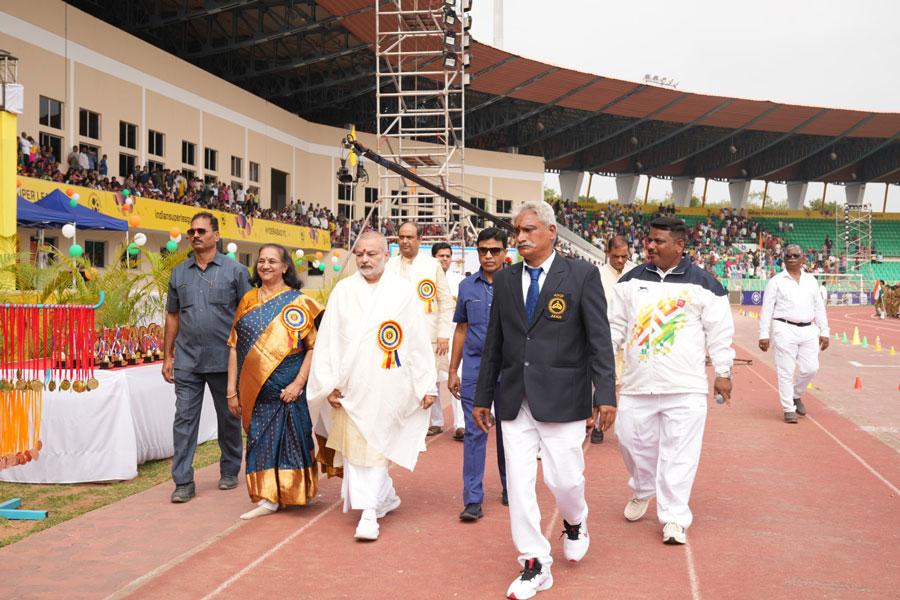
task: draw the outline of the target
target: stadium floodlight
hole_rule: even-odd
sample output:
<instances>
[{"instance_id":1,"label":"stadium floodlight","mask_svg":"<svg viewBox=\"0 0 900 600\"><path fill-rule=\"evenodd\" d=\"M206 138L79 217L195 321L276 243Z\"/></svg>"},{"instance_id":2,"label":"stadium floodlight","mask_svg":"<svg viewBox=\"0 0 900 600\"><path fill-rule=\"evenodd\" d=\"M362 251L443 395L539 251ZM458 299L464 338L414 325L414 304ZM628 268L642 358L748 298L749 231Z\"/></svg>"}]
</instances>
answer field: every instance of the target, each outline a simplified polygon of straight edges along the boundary
<instances>
[{"instance_id":1,"label":"stadium floodlight","mask_svg":"<svg viewBox=\"0 0 900 600\"><path fill-rule=\"evenodd\" d=\"M462 6L462 10L466 12L470 11L472 8L472 0L462 0L461 4Z\"/></svg>"},{"instance_id":2,"label":"stadium floodlight","mask_svg":"<svg viewBox=\"0 0 900 600\"><path fill-rule=\"evenodd\" d=\"M446 31L444 35L444 46L450 49L455 48L456 42L456 34L451 31Z\"/></svg>"},{"instance_id":3,"label":"stadium floodlight","mask_svg":"<svg viewBox=\"0 0 900 600\"><path fill-rule=\"evenodd\" d=\"M444 18L444 22L447 27L454 27L458 20L456 12L451 8L445 6L443 13Z\"/></svg>"},{"instance_id":4,"label":"stadium floodlight","mask_svg":"<svg viewBox=\"0 0 900 600\"><path fill-rule=\"evenodd\" d=\"M457 61L456 54L452 52L446 52L444 55L443 63L445 67L451 69L455 69L457 65Z\"/></svg>"},{"instance_id":5,"label":"stadium floodlight","mask_svg":"<svg viewBox=\"0 0 900 600\"><path fill-rule=\"evenodd\" d=\"M465 15L462 20L463 25L463 29L464 31L468 31L471 29L472 25L472 17L469 15Z\"/></svg>"},{"instance_id":6,"label":"stadium floodlight","mask_svg":"<svg viewBox=\"0 0 900 600\"><path fill-rule=\"evenodd\" d=\"M463 64L465 67L469 67L471 63L471 54L467 52L463 54Z\"/></svg>"},{"instance_id":7,"label":"stadium floodlight","mask_svg":"<svg viewBox=\"0 0 900 600\"><path fill-rule=\"evenodd\" d=\"M444 8L449 8L451 9L455 7L456 1L454 0L444 0Z\"/></svg>"},{"instance_id":8,"label":"stadium floodlight","mask_svg":"<svg viewBox=\"0 0 900 600\"><path fill-rule=\"evenodd\" d=\"M469 35L465 34L462 37L462 47L463 49L467 49L470 47L471 43L471 38Z\"/></svg>"},{"instance_id":9,"label":"stadium floodlight","mask_svg":"<svg viewBox=\"0 0 900 600\"><path fill-rule=\"evenodd\" d=\"M470 85L471 81L471 74L469 73L464 73L463 76L462 81L464 86L466 86Z\"/></svg>"}]
</instances>

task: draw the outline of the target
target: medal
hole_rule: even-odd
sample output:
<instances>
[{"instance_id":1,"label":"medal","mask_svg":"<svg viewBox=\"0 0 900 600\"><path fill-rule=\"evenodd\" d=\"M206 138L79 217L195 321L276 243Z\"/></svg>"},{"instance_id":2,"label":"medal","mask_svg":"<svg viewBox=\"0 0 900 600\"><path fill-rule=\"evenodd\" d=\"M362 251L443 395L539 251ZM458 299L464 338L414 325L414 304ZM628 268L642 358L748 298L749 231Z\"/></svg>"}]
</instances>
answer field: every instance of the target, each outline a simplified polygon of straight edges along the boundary
<instances>
[{"instance_id":1,"label":"medal","mask_svg":"<svg viewBox=\"0 0 900 600\"><path fill-rule=\"evenodd\" d=\"M59 386L62 391L68 391L71 385L68 379L63 379Z\"/></svg>"},{"instance_id":2,"label":"medal","mask_svg":"<svg viewBox=\"0 0 900 600\"><path fill-rule=\"evenodd\" d=\"M83 382L79 380L75 380L72 384L72 390L77 393L81 393L85 391L85 386Z\"/></svg>"},{"instance_id":3,"label":"medal","mask_svg":"<svg viewBox=\"0 0 900 600\"><path fill-rule=\"evenodd\" d=\"M96 378L92 377L91 377L87 380L86 384L87 390L91 391L96 390L99 386L99 382Z\"/></svg>"},{"instance_id":4,"label":"medal","mask_svg":"<svg viewBox=\"0 0 900 600\"><path fill-rule=\"evenodd\" d=\"M48 385L48 390L51 392L55 391L56 387L56 382L53 380L51 380Z\"/></svg>"}]
</instances>

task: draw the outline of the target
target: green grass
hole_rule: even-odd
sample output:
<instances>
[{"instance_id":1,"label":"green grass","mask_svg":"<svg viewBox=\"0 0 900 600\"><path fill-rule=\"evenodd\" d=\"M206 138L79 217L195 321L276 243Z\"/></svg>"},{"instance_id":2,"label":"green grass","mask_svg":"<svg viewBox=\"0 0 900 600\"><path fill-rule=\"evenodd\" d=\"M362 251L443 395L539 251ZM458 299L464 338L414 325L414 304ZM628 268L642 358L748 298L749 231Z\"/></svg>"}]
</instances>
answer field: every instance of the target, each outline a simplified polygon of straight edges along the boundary
<instances>
[{"instance_id":1,"label":"green grass","mask_svg":"<svg viewBox=\"0 0 900 600\"><path fill-rule=\"evenodd\" d=\"M23 509L50 511L48 518L42 521L15 521L0 519L0 547L12 544L38 532L143 491L171 479L171 458L148 462L138 467L138 476L130 481L80 484L24 484L0 482L0 501L21 497ZM212 440L198 446L193 465L195 470L218 462L220 455L217 440Z\"/></svg>"}]
</instances>

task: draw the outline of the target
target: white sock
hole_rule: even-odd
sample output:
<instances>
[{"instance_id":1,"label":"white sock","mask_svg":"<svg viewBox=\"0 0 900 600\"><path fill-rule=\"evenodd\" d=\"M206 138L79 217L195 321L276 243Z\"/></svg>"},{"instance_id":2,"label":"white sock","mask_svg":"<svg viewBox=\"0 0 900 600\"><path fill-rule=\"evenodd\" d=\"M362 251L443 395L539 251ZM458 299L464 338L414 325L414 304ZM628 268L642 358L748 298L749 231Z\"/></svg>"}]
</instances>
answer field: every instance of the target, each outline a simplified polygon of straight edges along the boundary
<instances>
[{"instance_id":1,"label":"white sock","mask_svg":"<svg viewBox=\"0 0 900 600\"><path fill-rule=\"evenodd\" d=\"M373 520L377 520L376 510L372 509L364 509L362 513L361 519Z\"/></svg>"},{"instance_id":2,"label":"white sock","mask_svg":"<svg viewBox=\"0 0 900 600\"><path fill-rule=\"evenodd\" d=\"M269 510L276 511L278 510L278 504L268 501L262 498L257 504L257 506L269 509Z\"/></svg>"}]
</instances>

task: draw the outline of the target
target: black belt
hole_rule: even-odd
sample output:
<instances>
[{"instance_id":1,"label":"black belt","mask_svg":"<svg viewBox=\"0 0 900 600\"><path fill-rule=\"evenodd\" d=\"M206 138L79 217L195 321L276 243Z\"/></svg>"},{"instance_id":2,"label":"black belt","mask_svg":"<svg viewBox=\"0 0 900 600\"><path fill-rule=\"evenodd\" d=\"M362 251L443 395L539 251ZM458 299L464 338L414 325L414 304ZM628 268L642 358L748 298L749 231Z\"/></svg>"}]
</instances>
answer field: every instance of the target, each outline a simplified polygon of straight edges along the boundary
<instances>
[{"instance_id":1,"label":"black belt","mask_svg":"<svg viewBox=\"0 0 900 600\"><path fill-rule=\"evenodd\" d=\"M779 321L789 324L800 327L804 327L808 326L812 324L811 322L796 322L790 321L786 319L776 317L776 318L773 319Z\"/></svg>"}]
</instances>

